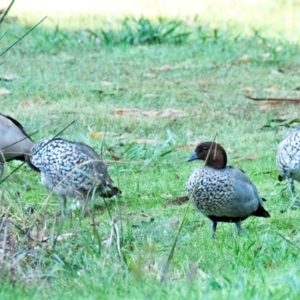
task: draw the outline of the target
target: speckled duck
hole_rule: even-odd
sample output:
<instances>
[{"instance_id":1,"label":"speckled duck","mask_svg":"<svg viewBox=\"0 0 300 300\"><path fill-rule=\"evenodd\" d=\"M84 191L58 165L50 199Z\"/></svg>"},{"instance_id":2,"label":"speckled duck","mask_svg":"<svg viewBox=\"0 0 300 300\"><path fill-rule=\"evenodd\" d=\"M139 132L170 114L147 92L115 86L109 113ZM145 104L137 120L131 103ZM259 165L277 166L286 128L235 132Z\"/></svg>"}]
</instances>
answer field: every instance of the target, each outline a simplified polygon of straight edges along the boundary
<instances>
[{"instance_id":1,"label":"speckled duck","mask_svg":"<svg viewBox=\"0 0 300 300\"><path fill-rule=\"evenodd\" d=\"M30 151L33 145L33 143L29 137L24 130L22 125L16 120L9 116L0 113L0 179L3 172L3 164L8 161L17 160L26 161L28 157Z\"/></svg>"},{"instance_id":2,"label":"speckled duck","mask_svg":"<svg viewBox=\"0 0 300 300\"><path fill-rule=\"evenodd\" d=\"M41 173L41 181L44 186L58 195L61 201L62 215L65 216L66 200L66 196L83 201L83 210L85 209L87 201L95 194L107 198L120 194L120 190L112 185L112 180L107 171L107 167L100 159L99 155L90 147L83 143L70 141L60 138L54 138L51 137L43 139L34 146L31 151L30 164L33 169Z\"/></svg>"},{"instance_id":3,"label":"speckled duck","mask_svg":"<svg viewBox=\"0 0 300 300\"><path fill-rule=\"evenodd\" d=\"M270 217L270 215L263 207L263 199L259 194L256 188L245 173L241 170L227 165L227 156L225 151L220 144L212 142L204 142L197 146L194 154L190 157L188 161L192 161L197 159L206 161L206 165L195 170L188 180L186 188L189 196L193 196L192 198L193 206L212 221L213 237L216 231L218 222L232 222L236 224L238 232L240 234L241 222L250 216L265 217Z\"/></svg>"},{"instance_id":4,"label":"speckled duck","mask_svg":"<svg viewBox=\"0 0 300 300\"><path fill-rule=\"evenodd\" d=\"M293 199L293 204L295 199L295 195L294 180L300 182L300 127L296 127L298 128L294 128L287 132L283 139L279 144L277 149L276 162L279 171L279 175L278 179L281 181L286 179L288 180Z\"/></svg>"}]
</instances>

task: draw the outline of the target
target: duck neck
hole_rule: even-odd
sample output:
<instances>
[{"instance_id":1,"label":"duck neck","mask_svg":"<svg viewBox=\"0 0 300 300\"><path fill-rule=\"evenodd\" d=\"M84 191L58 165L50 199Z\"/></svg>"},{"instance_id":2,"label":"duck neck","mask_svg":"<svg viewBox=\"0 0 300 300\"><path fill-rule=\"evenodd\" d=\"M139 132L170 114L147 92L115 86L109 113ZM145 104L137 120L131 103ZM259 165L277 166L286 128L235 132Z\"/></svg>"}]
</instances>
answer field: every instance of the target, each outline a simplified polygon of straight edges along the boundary
<instances>
[{"instance_id":1,"label":"duck neck","mask_svg":"<svg viewBox=\"0 0 300 300\"><path fill-rule=\"evenodd\" d=\"M220 147L217 147L217 149L214 149L214 147L212 147L206 164L216 169L222 169L226 168L227 164L227 157L226 153L224 149Z\"/></svg>"}]
</instances>

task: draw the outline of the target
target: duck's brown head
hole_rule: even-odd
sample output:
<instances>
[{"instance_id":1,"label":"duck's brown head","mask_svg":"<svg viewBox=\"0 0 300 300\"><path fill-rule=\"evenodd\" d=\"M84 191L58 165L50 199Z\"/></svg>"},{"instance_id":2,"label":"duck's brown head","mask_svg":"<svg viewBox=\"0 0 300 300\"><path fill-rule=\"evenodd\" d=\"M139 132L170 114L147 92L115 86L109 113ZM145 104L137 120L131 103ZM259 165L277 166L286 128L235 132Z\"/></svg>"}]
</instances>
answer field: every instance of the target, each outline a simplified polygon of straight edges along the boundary
<instances>
[{"instance_id":1,"label":"duck's brown head","mask_svg":"<svg viewBox=\"0 0 300 300\"><path fill-rule=\"evenodd\" d=\"M214 142L204 142L199 144L196 148L194 153L192 154L188 160L189 161L195 160L197 159L205 161L207 157L206 165L207 165L216 169L219 169L226 168L227 162L227 157L226 153L224 149L221 145Z\"/></svg>"}]
</instances>

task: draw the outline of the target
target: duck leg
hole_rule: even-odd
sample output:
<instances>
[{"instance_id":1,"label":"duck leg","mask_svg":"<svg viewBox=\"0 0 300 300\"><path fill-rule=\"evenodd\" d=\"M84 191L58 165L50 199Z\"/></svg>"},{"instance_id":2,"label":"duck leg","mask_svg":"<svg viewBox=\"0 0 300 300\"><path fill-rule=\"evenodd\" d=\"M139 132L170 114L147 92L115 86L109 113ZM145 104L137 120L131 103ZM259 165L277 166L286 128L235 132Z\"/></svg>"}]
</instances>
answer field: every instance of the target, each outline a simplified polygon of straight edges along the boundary
<instances>
[{"instance_id":1,"label":"duck leg","mask_svg":"<svg viewBox=\"0 0 300 300\"><path fill-rule=\"evenodd\" d=\"M86 210L88 199L86 198L83 199L82 212L83 217L84 215L86 211Z\"/></svg>"},{"instance_id":2,"label":"duck leg","mask_svg":"<svg viewBox=\"0 0 300 300\"><path fill-rule=\"evenodd\" d=\"M62 195L61 197L60 195L61 209L61 216L64 218L66 215L66 196Z\"/></svg>"},{"instance_id":3,"label":"duck leg","mask_svg":"<svg viewBox=\"0 0 300 300\"><path fill-rule=\"evenodd\" d=\"M290 208L291 209L295 209L300 206L300 202L299 199L296 198L295 194L295 190L294 183L293 179L289 177L288 179L289 183L290 190L292 195L292 202Z\"/></svg>"},{"instance_id":4,"label":"duck leg","mask_svg":"<svg viewBox=\"0 0 300 300\"><path fill-rule=\"evenodd\" d=\"M241 231L241 221L240 220L236 222L237 231L237 235L240 235Z\"/></svg>"},{"instance_id":5,"label":"duck leg","mask_svg":"<svg viewBox=\"0 0 300 300\"><path fill-rule=\"evenodd\" d=\"M0 179L1 179L4 169L4 167L3 163L0 163Z\"/></svg>"},{"instance_id":6,"label":"duck leg","mask_svg":"<svg viewBox=\"0 0 300 300\"><path fill-rule=\"evenodd\" d=\"M216 237L215 236L216 231L217 227L217 221L213 220L212 221L212 232L213 230L212 234L212 238Z\"/></svg>"}]
</instances>

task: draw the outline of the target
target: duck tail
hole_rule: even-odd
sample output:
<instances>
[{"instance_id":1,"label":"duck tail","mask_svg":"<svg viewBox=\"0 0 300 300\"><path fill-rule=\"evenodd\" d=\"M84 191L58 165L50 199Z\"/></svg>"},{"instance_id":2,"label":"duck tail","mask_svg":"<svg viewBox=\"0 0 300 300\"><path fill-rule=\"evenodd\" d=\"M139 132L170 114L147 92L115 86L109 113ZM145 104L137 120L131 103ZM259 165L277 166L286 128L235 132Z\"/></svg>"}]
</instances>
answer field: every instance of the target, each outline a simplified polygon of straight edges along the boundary
<instances>
[{"instance_id":1,"label":"duck tail","mask_svg":"<svg viewBox=\"0 0 300 300\"><path fill-rule=\"evenodd\" d=\"M256 211L252 213L253 216L262 217L266 217L264 218L270 217L270 215L268 211L264 209L264 207L260 205L259 205Z\"/></svg>"}]
</instances>

